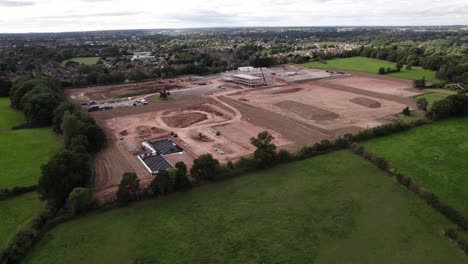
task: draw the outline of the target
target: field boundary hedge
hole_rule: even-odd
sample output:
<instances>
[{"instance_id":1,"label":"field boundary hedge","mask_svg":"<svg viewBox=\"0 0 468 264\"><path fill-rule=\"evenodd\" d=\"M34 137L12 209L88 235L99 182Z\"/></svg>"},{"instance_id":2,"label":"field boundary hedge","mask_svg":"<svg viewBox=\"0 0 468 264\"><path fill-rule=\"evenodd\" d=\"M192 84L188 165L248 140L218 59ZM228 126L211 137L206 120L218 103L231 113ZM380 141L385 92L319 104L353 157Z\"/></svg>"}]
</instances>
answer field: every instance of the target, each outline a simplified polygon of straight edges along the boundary
<instances>
[{"instance_id":1,"label":"field boundary hedge","mask_svg":"<svg viewBox=\"0 0 468 264\"><path fill-rule=\"evenodd\" d=\"M459 227L462 232L468 232L468 219L459 211L443 201L433 193L420 186L410 177L399 172L391 166L390 162L381 157L378 156L373 153L366 150L363 146L356 143L350 144L350 150L355 154L360 156L384 172L384 173L393 178L401 185L424 201L428 205L443 215L454 224ZM455 240L468 256L467 248L463 240L457 238L456 234L453 236L453 232L447 233L450 230L446 230L447 235L453 240Z\"/></svg>"}]
</instances>

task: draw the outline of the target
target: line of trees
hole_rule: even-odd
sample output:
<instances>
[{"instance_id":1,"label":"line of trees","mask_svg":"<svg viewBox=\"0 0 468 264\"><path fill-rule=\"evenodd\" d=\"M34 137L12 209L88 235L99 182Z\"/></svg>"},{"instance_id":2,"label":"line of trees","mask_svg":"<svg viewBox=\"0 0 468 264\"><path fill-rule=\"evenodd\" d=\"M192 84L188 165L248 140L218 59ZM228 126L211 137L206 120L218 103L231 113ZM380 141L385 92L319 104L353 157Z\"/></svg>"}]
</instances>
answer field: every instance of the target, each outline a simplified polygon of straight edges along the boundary
<instances>
[{"instance_id":1,"label":"line of trees","mask_svg":"<svg viewBox=\"0 0 468 264\"><path fill-rule=\"evenodd\" d=\"M13 81L10 93L11 107L23 111L27 121L22 127L32 127L51 126L55 132L63 135L64 143L64 150L52 157L41 169L41 175L38 185L38 191L44 199L48 201L49 205L58 208L64 207L69 196L74 188L87 186L91 180L92 172L92 155L104 147L106 140L105 133L97 125L92 117L79 106L66 101L63 92L60 82L52 78L44 76L24 76Z\"/></svg>"}]
</instances>

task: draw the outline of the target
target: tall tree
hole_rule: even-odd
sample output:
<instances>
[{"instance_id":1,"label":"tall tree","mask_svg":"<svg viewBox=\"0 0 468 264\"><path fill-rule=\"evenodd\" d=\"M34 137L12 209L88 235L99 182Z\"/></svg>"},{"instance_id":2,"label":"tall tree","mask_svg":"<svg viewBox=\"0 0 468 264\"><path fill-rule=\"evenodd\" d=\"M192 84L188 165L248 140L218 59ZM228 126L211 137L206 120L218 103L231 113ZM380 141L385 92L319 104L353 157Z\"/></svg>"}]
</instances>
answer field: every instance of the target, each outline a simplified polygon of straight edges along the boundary
<instances>
[{"instance_id":1,"label":"tall tree","mask_svg":"<svg viewBox=\"0 0 468 264\"><path fill-rule=\"evenodd\" d=\"M136 174L134 173L127 172L123 174L123 175L116 194L118 200L121 204L125 204L138 199L140 193L140 189L139 180Z\"/></svg>"},{"instance_id":2,"label":"tall tree","mask_svg":"<svg viewBox=\"0 0 468 264\"><path fill-rule=\"evenodd\" d=\"M257 163L260 168L266 168L270 167L274 164L276 156L276 146L272 143L273 137L267 130L258 134L257 138L251 138L251 144L255 146L256 150L254 153L254 157Z\"/></svg>"}]
</instances>

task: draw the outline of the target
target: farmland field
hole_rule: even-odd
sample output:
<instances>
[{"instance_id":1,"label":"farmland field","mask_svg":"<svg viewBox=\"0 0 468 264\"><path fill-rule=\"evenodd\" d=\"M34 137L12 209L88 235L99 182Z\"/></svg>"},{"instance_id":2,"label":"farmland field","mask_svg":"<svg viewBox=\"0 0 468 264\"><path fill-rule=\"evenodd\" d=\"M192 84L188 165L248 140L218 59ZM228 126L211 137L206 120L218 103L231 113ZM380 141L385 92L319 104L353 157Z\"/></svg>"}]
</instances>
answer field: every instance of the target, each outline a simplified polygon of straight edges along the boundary
<instances>
[{"instance_id":1,"label":"farmland field","mask_svg":"<svg viewBox=\"0 0 468 264\"><path fill-rule=\"evenodd\" d=\"M15 186L27 186L36 184L40 173L40 166L61 149L61 142L60 138L56 136L50 128L39 128L35 129L24 129L1 132L0 137L0 188L9 188Z\"/></svg>"},{"instance_id":2,"label":"farmland field","mask_svg":"<svg viewBox=\"0 0 468 264\"><path fill-rule=\"evenodd\" d=\"M37 193L32 192L25 194L9 199L1 201L0 202L0 248L2 248L12 236L15 233L24 225L28 223L41 207L41 203L37 196Z\"/></svg>"},{"instance_id":3,"label":"farmland field","mask_svg":"<svg viewBox=\"0 0 468 264\"><path fill-rule=\"evenodd\" d=\"M0 98L0 130L10 129L12 126L23 123L25 120L25 118L22 112L13 110L8 106L10 106L10 102L9 98Z\"/></svg>"},{"instance_id":4,"label":"farmland field","mask_svg":"<svg viewBox=\"0 0 468 264\"><path fill-rule=\"evenodd\" d=\"M363 57L353 57L349 58L343 58L339 59L327 60L326 63L318 62L310 62L301 65L303 66L317 68L329 69L346 70L368 73L377 74L380 67L389 68L395 68L396 63L394 63L382 60L374 59ZM436 81L435 72L434 72L417 67L413 67L413 69L409 71L403 68L401 72L388 74L385 76L390 76L400 78L412 80L420 79L423 77L425 77L427 81Z\"/></svg>"},{"instance_id":5,"label":"farmland field","mask_svg":"<svg viewBox=\"0 0 468 264\"><path fill-rule=\"evenodd\" d=\"M467 173L468 171L468 162L465 160L468 155L468 139L465 132L468 131L468 118L454 119L433 124L413 129L403 133L373 140L364 143L364 146L370 151L388 160L395 169L412 178L420 185L436 194L442 200L458 209L466 216L468 216L468 181Z\"/></svg>"},{"instance_id":6,"label":"farmland field","mask_svg":"<svg viewBox=\"0 0 468 264\"><path fill-rule=\"evenodd\" d=\"M428 105L427 109L430 109L432 106L434 102L441 100L447 97L448 96L447 94L437 93L429 93L425 94L413 97L413 101L415 102L419 99L422 98L426 98L427 102L428 100Z\"/></svg>"},{"instance_id":7,"label":"farmland field","mask_svg":"<svg viewBox=\"0 0 468 264\"><path fill-rule=\"evenodd\" d=\"M62 62L62 66L64 66L65 65L67 61L72 61L76 62L80 64L91 65L95 64L99 61L100 57L78 57L74 58L71 58L73 59L66 60Z\"/></svg>"},{"instance_id":8,"label":"farmland field","mask_svg":"<svg viewBox=\"0 0 468 264\"><path fill-rule=\"evenodd\" d=\"M240 263L464 263L465 259L461 252L441 234L442 229L451 226L446 220L363 159L346 151L342 151L278 167L271 170L248 175L160 198L137 203L125 208L97 212L63 224L50 231L35 246L26 258L24 263Z\"/></svg>"}]
</instances>

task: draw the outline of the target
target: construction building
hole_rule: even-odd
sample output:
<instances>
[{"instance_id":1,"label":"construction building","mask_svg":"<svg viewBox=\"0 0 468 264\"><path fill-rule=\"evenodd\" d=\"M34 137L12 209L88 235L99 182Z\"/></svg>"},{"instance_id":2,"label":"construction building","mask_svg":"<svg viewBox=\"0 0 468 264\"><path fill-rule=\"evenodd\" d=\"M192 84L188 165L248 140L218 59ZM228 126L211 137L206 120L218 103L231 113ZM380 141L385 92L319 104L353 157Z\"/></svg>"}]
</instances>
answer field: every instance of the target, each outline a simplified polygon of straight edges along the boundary
<instances>
[{"instance_id":1,"label":"construction building","mask_svg":"<svg viewBox=\"0 0 468 264\"><path fill-rule=\"evenodd\" d=\"M264 79L260 77L248 75L246 74L235 74L231 76L231 81L238 84L251 87L256 87L264 85L265 83Z\"/></svg>"}]
</instances>

